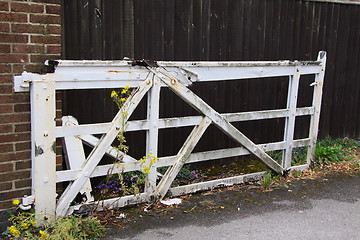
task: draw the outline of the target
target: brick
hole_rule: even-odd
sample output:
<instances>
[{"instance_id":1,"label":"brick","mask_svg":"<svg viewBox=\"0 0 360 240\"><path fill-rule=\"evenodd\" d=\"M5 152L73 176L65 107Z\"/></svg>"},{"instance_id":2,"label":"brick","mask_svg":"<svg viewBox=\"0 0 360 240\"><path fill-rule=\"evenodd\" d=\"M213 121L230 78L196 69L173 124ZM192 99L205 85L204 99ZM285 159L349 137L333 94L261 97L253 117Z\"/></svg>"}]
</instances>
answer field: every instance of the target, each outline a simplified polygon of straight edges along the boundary
<instances>
[{"instance_id":1,"label":"brick","mask_svg":"<svg viewBox=\"0 0 360 240\"><path fill-rule=\"evenodd\" d=\"M4 164L0 164L0 174L3 173L13 171L13 164L11 163L6 163Z\"/></svg>"},{"instance_id":2,"label":"brick","mask_svg":"<svg viewBox=\"0 0 360 240\"><path fill-rule=\"evenodd\" d=\"M62 171L63 169L62 164L57 164L56 167L56 171Z\"/></svg>"},{"instance_id":3,"label":"brick","mask_svg":"<svg viewBox=\"0 0 360 240\"><path fill-rule=\"evenodd\" d=\"M13 105L11 104L7 104L5 105L0 105L0 113L12 113L13 111ZM2 133L1 130L0 133Z\"/></svg>"},{"instance_id":4,"label":"brick","mask_svg":"<svg viewBox=\"0 0 360 240\"><path fill-rule=\"evenodd\" d=\"M26 103L24 104L16 104L14 107L14 111L17 112L30 112L30 104Z\"/></svg>"},{"instance_id":5,"label":"brick","mask_svg":"<svg viewBox=\"0 0 360 240\"><path fill-rule=\"evenodd\" d=\"M10 53L10 45L8 44L0 44L0 53Z\"/></svg>"},{"instance_id":6,"label":"brick","mask_svg":"<svg viewBox=\"0 0 360 240\"><path fill-rule=\"evenodd\" d=\"M61 33L61 25L46 25L46 33L49 34L55 34L60 35Z\"/></svg>"},{"instance_id":7,"label":"brick","mask_svg":"<svg viewBox=\"0 0 360 240\"><path fill-rule=\"evenodd\" d=\"M22 113L20 114L13 114L9 115L9 114L0 115L0 124L5 123L9 123L16 122L20 123L21 122L30 122L30 113Z\"/></svg>"},{"instance_id":8,"label":"brick","mask_svg":"<svg viewBox=\"0 0 360 240\"><path fill-rule=\"evenodd\" d=\"M46 5L46 13L51 14L56 14L60 15L61 13L61 6L59 5Z\"/></svg>"},{"instance_id":9,"label":"brick","mask_svg":"<svg viewBox=\"0 0 360 240\"><path fill-rule=\"evenodd\" d=\"M23 160L27 160L31 158L31 151L15 152L4 153L0 151L0 162L4 162L3 163L11 161Z\"/></svg>"},{"instance_id":10,"label":"brick","mask_svg":"<svg viewBox=\"0 0 360 240\"><path fill-rule=\"evenodd\" d=\"M13 80L13 76L11 75L1 75L0 78L0 83L11 83ZM10 68L11 70L11 67L7 64L8 65L0 65L0 69L2 69L6 70ZM4 103L5 102L1 102L0 100L0 103Z\"/></svg>"},{"instance_id":11,"label":"brick","mask_svg":"<svg viewBox=\"0 0 360 240\"><path fill-rule=\"evenodd\" d=\"M19 63L28 62L28 58L29 59L27 55L14 54L10 54L4 55L5 54L0 54L0 62L3 63Z\"/></svg>"},{"instance_id":12,"label":"brick","mask_svg":"<svg viewBox=\"0 0 360 240\"><path fill-rule=\"evenodd\" d=\"M12 183L10 182L6 182L4 183L0 183L0 187L1 191L11 190L12 188Z\"/></svg>"},{"instance_id":13,"label":"brick","mask_svg":"<svg viewBox=\"0 0 360 240\"><path fill-rule=\"evenodd\" d=\"M32 2L38 2L42 3L55 4L60 5L61 4L61 0L32 0Z\"/></svg>"},{"instance_id":14,"label":"brick","mask_svg":"<svg viewBox=\"0 0 360 240\"><path fill-rule=\"evenodd\" d=\"M11 2L11 3L10 7L11 11L16 12L35 13L43 13L44 11L44 6L40 4L34 4L30 2Z\"/></svg>"},{"instance_id":15,"label":"brick","mask_svg":"<svg viewBox=\"0 0 360 240\"><path fill-rule=\"evenodd\" d=\"M44 34L45 32L45 26L43 25L25 24L12 24L11 27L11 31L14 33L33 33Z\"/></svg>"},{"instance_id":16,"label":"brick","mask_svg":"<svg viewBox=\"0 0 360 240\"><path fill-rule=\"evenodd\" d=\"M31 144L28 140L28 142L24 142L18 143L15 144L15 151L17 151L30 150L31 148Z\"/></svg>"},{"instance_id":17,"label":"brick","mask_svg":"<svg viewBox=\"0 0 360 240\"><path fill-rule=\"evenodd\" d=\"M3 135L1 136L2 142L6 143L7 141L8 143L15 142L26 141L30 141L30 134L26 133L16 133L14 134L9 134Z\"/></svg>"},{"instance_id":18,"label":"brick","mask_svg":"<svg viewBox=\"0 0 360 240\"><path fill-rule=\"evenodd\" d=\"M12 152L14 149L13 144L7 143L5 144L0 144L0 152L3 153ZM2 136L0 134L0 139L2 139ZM3 142L2 140L0 141ZM1 159L1 154L0 157Z\"/></svg>"},{"instance_id":19,"label":"brick","mask_svg":"<svg viewBox=\"0 0 360 240\"><path fill-rule=\"evenodd\" d=\"M12 49L13 49L12 53L44 53L45 49L46 48L42 45L32 45L26 44L28 45L13 45Z\"/></svg>"},{"instance_id":20,"label":"brick","mask_svg":"<svg viewBox=\"0 0 360 240\"><path fill-rule=\"evenodd\" d=\"M23 171L15 171L8 173L1 173L0 176L0 182L4 182L16 180L21 179L29 178L30 176L30 172L29 170L25 170ZM1 196L0 198L1 200Z\"/></svg>"},{"instance_id":21,"label":"brick","mask_svg":"<svg viewBox=\"0 0 360 240\"><path fill-rule=\"evenodd\" d=\"M0 104L3 103L9 103L13 101L13 95L0 95ZM3 77L5 76L0 76L0 81L2 78ZM6 75L5 77L7 77ZM1 80L0 82L2 82ZM1 125L1 121L0 123Z\"/></svg>"},{"instance_id":22,"label":"brick","mask_svg":"<svg viewBox=\"0 0 360 240\"><path fill-rule=\"evenodd\" d=\"M21 103L30 102L30 98L29 93L16 93L14 96L13 103Z\"/></svg>"},{"instance_id":23,"label":"brick","mask_svg":"<svg viewBox=\"0 0 360 240\"><path fill-rule=\"evenodd\" d=\"M41 62L42 63L46 61L46 60L53 59L57 59L61 56L57 55L31 55L30 58L31 58L30 61L33 62L39 62L39 63Z\"/></svg>"},{"instance_id":24,"label":"brick","mask_svg":"<svg viewBox=\"0 0 360 240\"><path fill-rule=\"evenodd\" d=\"M30 37L30 41L31 43L46 44L61 44L61 38L60 36L48 35L45 36L41 35L33 35Z\"/></svg>"},{"instance_id":25,"label":"brick","mask_svg":"<svg viewBox=\"0 0 360 240\"><path fill-rule=\"evenodd\" d=\"M15 165L16 170L20 170L29 169L31 168L31 160L27 160L27 161L16 162Z\"/></svg>"},{"instance_id":26,"label":"brick","mask_svg":"<svg viewBox=\"0 0 360 240\"><path fill-rule=\"evenodd\" d=\"M25 123L27 124L16 124L15 127L15 132L29 132L31 128L30 125L30 123Z\"/></svg>"},{"instance_id":27,"label":"brick","mask_svg":"<svg viewBox=\"0 0 360 240\"><path fill-rule=\"evenodd\" d=\"M61 54L61 47L60 45L57 45L53 46L47 46L47 49L46 53L49 54L57 54L57 55Z\"/></svg>"},{"instance_id":28,"label":"brick","mask_svg":"<svg viewBox=\"0 0 360 240\"><path fill-rule=\"evenodd\" d=\"M22 103L29 102L29 93L15 93L17 94L7 95L0 95L0 104L3 103ZM1 77L5 77L4 76L0 76L0 78L1 80ZM1 121L0 123L1 125Z\"/></svg>"},{"instance_id":29,"label":"brick","mask_svg":"<svg viewBox=\"0 0 360 240\"><path fill-rule=\"evenodd\" d=\"M48 68L42 63L33 63L35 64L30 63L28 64L13 64L13 72L15 73L19 73L19 74L24 71L35 73L44 73L44 70L42 70Z\"/></svg>"},{"instance_id":30,"label":"brick","mask_svg":"<svg viewBox=\"0 0 360 240\"><path fill-rule=\"evenodd\" d=\"M31 186L31 179L27 179L23 180L15 181L15 188L17 189L22 188L26 188Z\"/></svg>"},{"instance_id":31,"label":"brick","mask_svg":"<svg viewBox=\"0 0 360 240\"><path fill-rule=\"evenodd\" d=\"M51 24L59 24L61 23L61 19L60 16L49 15L43 14L39 15L31 14L30 17L30 22L33 23Z\"/></svg>"},{"instance_id":32,"label":"brick","mask_svg":"<svg viewBox=\"0 0 360 240\"><path fill-rule=\"evenodd\" d=\"M0 12L0 21L9 22L27 22L28 20L27 14L23 13L8 13Z\"/></svg>"},{"instance_id":33,"label":"brick","mask_svg":"<svg viewBox=\"0 0 360 240\"><path fill-rule=\"evenodd\" d=\"M0 32L10 32L10 24L8 23L0 23Z\"/></svg>"},{"instance_id":34,"label":"brick","mask_svg":"<svg viewBox=\"0 0 360 240\"><path fill-rule=\"evenodd\" d=\"M57 94L56 96L57 100L56 101L56 107L58 110L59 108L61 112L62 106L61 96L59 97ZM59 101L58 98L60 98L60 99Z\"/></svg>"},{"instance_id":35,"label":"brick","mask_svg":"<svg viewBox=\"0 0 360 240\"><path fill-rule=\"evenodd\" d=\"M7 84L5 85L6 84L1 84L0 87L0 94L12 94L13 89L12 85Z\"/></svg>"},{"instance_id":36,"label":"brick","mask_svg":"<svg viewBox=\"0 0 360 240\"><path fill-rule=\"evenodd\" d=\"M63 157L58 155L57 157L56 155L56 164L60 164L60 166L63 162Z\"/></svg>"},{"instance_id":37,"label":"brick","mask_svg":"<svg viewBox=\"0 0 360 240\"><path fill-rule=\"evenodd\" d=\"M12 199L10 200L23 197L25 195L30 195L31 193L30 187L29 189L16 190L12 191L0 192L0 199L5 199L3 200Z\"/></svg>"},{"instance_id":38,"label":"brick","mask_svg":"<svg viewBox=\"0 0 360 240\"><path fill-rule=\"evenodd\" d=\"M0 64L0 74L3 73L7 73L11 72L11 67L10 65ZM2 83L9 82L6 77L2 78L0 76L0 83ZM3 82L1 81L4 80Z\"/></svg>"},{"instance_id":39,"label":"brick","mask_svg":"<svg viewBox=\"0 0 360 240\"><path fill-rule=\"evenodd\" d=\"M28 35L14 34L0 33L0 38L2 43L28 43Z\"/></svg>"},{"instance_id":40,"label":"brick","mask_svg":"<svg viewBox=\"0 0 360 240\"><path fill-rule=\"evenodd\" d=\"M0 11L9 11L9 2L0 2Z\"/></svg>"},{"instance_id":41,"label":"brick","mask_svg":"<svg viewBox=\"0 0 360 240\"><path fill-rule=\"evenodd\" d=\"M0 134L3 134L12 132L13 128L14 127L10 124L5 124L7 125L0 125Z\"/></svg>"}]
</instances>

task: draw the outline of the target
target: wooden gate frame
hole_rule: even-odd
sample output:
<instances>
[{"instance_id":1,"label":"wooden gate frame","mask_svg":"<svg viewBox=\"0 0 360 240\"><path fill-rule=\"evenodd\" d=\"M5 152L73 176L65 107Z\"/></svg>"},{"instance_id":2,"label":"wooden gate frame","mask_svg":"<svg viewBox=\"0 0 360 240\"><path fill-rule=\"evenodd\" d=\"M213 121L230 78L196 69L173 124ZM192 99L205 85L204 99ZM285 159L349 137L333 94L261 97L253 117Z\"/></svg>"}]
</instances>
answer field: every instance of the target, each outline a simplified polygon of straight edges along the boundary
<instances>
[{"instance_id":1,"label":"wooden gate frame","mask_svg":"<svg viewBox=\"0 0 360 240\"><path fill-rule=\"evenodd\" d=\"M131 195L103 201L106 206L116 207L161 199L167 194L174 196L209 189L221 185L230 185L260 179L265 172L254 173L171 188L171 184L184 164L250 154L254 155L273 171L282 174L292 169L301 170L308 168L313 161L317 137L326 60L326 52L320 51L317 61L275 61L253 62L185 62L109 61L53 61L48 63L56 66L56 72L44 75L25 73L14 78L15 92L31 91L32 181L32 194L31 199L35 199L35 213L51 220L58 216L64 216L71 213L73 209L70 204L79 192L86 191L90 178L106 175L111 168L113 173L141 170L142 163L125 154L124 158L129 160L115 165L111 164L98 166L101 159L109 150L123 122L127 122L127 131L147 130L146 152L157 156L158 148L158 129L191 126L195 126L176 156L160 157L155 165L147 164L150 168L150 172L147 176L145 191L135 196ZM233 80L273 77L290 76L286 109L221 114L217 112L187 87L194 82ZM63 126L55 126L55 90L112 88L113 89L126 87L137 88L136 92L128 98L111 123L83 124L63 124ZM256 120L274 118L285 118L284 141L257 145L231 124L231 122ZM200 113L202 115L174 118L159 119L160 87L167 87ZM56 138L81 139L90 142L94 142L93 134L103 134L102 138L95 141L95 146L86 160L83 153L82 142L76 141L67 148L72 147L76 157L70 161L77 162L68 170L56 171L56 156L55 152ZM213 124L234 140L238 142L242 147L194 153L192 151L210 124ZM312 107L297 108L297 98L300 75L315 74L315 81L311 84L314 88ZM311 116L308 138L294 140L295 117L306 115ZM148 97L147 120L127 121L147 92ZM308 146L307 163L299 166L291 166L292 149L301 146ZM281 165L271 158L266 152L283 149L283 157ZM70 183L57 201L56 183L70 181ZM156 182L157 167L170 166L157 186Z\"/></svg>"}]
</instances>

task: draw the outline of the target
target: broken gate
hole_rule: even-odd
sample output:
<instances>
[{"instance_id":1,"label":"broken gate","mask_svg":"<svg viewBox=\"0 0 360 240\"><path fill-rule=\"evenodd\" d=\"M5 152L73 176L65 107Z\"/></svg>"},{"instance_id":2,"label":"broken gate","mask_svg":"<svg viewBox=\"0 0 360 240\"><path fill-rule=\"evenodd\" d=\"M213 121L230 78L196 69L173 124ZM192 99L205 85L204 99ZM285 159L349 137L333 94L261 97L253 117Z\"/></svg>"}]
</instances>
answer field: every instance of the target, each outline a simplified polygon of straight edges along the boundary
<instances>
[{"instance_id":1,"label":"broken gate","mask_svg":"<svg viewBox=\"0 0 360 240\"><path fill-rule=\"evenodd\" d=\"M23 72L22 76L15 77L15 91L30 91L31 95L32 172L32 194L31 199L35 200L36 213L46 217L68 215L75 208L70 205L79 192L87 194L89 204L93 199L90 194L91 186L89 178L108 175L109 171L116 173L134 171L141 171L143 164L147 165L151 172L146 175L146 184L145 191L136 195L131 195L104 200L105 205L116 207L143 202L160 200L168 193L173 196L209 189L221 185L231 185L262 178L264 172L254 173L171 188L171 184L184 164L243 155L252 154L278 175L293 169L301 170L309 167L313 159L317 136L326 59L326 52L319 52L317 61L214 62L159 62L137 61L54 61L56 72L42 75ZM286 109L220 114L187 87L194 82L236 80L273 77L288 76L288 96ZM117 114L111 122L91 124L78 124L73 116L63 116L63 126L55 126L55 90L86 89L96 89L105 88L116 89L128 86L136 90L125 102ZM119 164L97 165L105 154L112 156L117 155L111 145L125 122L127 126L126 131L146 130L146 152L157 156L159 129L193 126L193 129L176 156L159 157L155 164L144 163L130 156L123 153L123 161ZM257 145L248 138L231 123L236 122L285 117L284 141ZM160 90L165 87L170 89L198 112L201 116L190 116L175 118L159 118ZM240 147L193 153L194 148L211 123L239 144ZM297 108L298 87L301 75L314 75L314 81L311 85L314 89L312 107ZM55 147L57 138L63 138L69 162L69 170L56 171ZM294 140L294 129L296 116L311 116L309 134L307 138ZM308 146L307 163L299 166L291 166L292 149L301 146ZM145 95L148 95L147 108L147 119L127 121ZM283 149L283 156L280 164L265 152ZM57 199L56 186L60 182L70 182L65 191ZM157 184L157 167L170 166ZM85 158L83 143L94 146L91 153ZM101 138L94 137L101 133Z\"/></svg>"}]
</instances>

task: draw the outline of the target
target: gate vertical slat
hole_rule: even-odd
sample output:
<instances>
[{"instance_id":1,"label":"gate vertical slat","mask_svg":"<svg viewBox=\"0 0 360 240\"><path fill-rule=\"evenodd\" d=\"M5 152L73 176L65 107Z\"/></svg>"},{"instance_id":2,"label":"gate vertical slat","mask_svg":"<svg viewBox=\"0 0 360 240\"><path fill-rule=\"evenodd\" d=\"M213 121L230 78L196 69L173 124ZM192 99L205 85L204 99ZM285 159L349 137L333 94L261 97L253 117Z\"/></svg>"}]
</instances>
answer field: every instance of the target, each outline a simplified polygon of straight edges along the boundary
<instances>
[{"instance_id":1,"label":"gate vertical slat","mask_svg":"<svg viewBox=\"0 0 360 240\"><path fill-rule=\"evenodd\" d=\"M148 99L147 118L149 122L149 129L146 136L146 153L151 154L155 157L159 156L158 155L158 143L159 129L158 125L159 119L159 114L160 92L161 87L160 82L158 78L154 79L153 87L149 91L148 95ZM150 160L149 158L145 164L150 167L150 172L147 177L145 186L145 190L148 194L148 198L154 193L156 186L156 178L157 176L156 163L153 165L150 164Z\"/></svg>"},{"instance_id":2,"label":"gate vertical slat","mask_svg":"<svg viewBox=\"0 0 360 240\"><path fill-rule=\"evenodd\" d=\"M295 68L294 74L289 77L288 97L287 102L287 108L289 112L289 116L285 119L284 140L286 143L286 148L284 149L283 156L282 165L284 169L288 169L291 165L292 154L293 142L295 126L295 120L297 103L299 83L301 71L301 66L297 65Z\"/></svg>"}]
</instances>

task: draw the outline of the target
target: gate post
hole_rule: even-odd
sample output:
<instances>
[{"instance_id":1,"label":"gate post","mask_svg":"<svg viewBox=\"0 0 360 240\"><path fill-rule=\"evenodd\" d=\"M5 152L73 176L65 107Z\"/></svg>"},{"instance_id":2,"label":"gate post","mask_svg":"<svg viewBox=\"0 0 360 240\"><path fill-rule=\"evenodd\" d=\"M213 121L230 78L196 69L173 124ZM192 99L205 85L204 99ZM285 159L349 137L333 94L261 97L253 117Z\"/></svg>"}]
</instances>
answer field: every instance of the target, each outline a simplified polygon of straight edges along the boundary
<instances>
[{"instance_id":1,"label":"gate post","mask_svg":"<svg viewBox=\"0 0 360 240\"><path fill-rule=\"evenodd\" d=\"M307 164L312 164L314 160L315 155L316 143L318 135L320 116L323 87L323 83L325 74L326 60L327 59L325 51L320 51L317 58L317 61L320 61L322 67L320 72L316 74L315 78L315 82L310 85L314 86L312 107L313 105L314 109L314 113L311 117L310 122L309 135L310 141L307 154Z\"/></svg>"},{"instance_id":2,"label":"gate post","mask_svg":"<svg viewBox=\"0 0 360 240\"><path fill-rule=\"evenodd\" d=\"M56 137L55 129L56 125L55 106L56 99L55 92L55 82L51 74L46 74L32 80L30 90L31 114L31 148L32 170L32 194L35 199L35 212L37 219L50 221L55 219L56 197Z\"/></svg>"}]
</instances>

